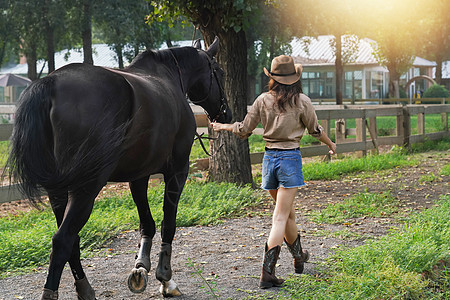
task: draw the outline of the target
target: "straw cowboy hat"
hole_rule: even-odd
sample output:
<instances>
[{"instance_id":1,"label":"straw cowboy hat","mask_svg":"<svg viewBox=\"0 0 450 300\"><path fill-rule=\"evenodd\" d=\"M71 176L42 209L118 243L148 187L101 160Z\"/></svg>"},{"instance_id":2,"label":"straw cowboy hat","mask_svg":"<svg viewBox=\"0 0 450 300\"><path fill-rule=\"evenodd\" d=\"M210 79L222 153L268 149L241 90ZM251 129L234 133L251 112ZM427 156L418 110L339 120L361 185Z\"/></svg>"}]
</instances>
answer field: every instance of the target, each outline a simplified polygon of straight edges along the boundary
<instances>
[{"instance_id":1,"label":"straw cowboy hat","mask_svg":"<svg viewBox=\"0 0 450 300\"><path fill-rule=\"evenodd\" d=\"M299 80L301 76L302 70L302 64L294 64L293 57L285 55L281 55L277 57L275 57L272 61L271 65L271 69L270 73L265 67L264 70L265 74L269 77L282 84L289 85L293 84Z\"/></svg>"}]
</instances>

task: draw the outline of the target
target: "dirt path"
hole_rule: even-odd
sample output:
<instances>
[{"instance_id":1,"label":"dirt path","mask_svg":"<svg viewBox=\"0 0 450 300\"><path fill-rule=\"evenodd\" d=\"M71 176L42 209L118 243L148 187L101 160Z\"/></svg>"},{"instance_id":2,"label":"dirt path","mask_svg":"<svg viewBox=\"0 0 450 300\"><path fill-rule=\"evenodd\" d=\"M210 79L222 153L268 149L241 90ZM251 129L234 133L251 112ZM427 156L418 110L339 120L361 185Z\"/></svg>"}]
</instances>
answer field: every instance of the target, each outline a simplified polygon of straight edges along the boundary
<instances>
[{"instance_id":1,"label":"dirt path","mask_svg":"<svg viewBox=\"0 0 450 300\"><path fill-rule=\"evenodd\" d=\"M401 168L372 174L362 174L347 177L338 181L309 181L307 187L300 191L296 205L297 211L297 221L302 232L304 248L309 250L311 254L310 263L306 264L305 273L314 274L316 263L324 260L337 247L344 245L352 247L360 245L369 237L374 237L386 234L389 228L398 226L398 220L390 215L383 218L361 218L353 219L343 225L314 224L305 216L309 211L320 209L331 203L339 202L359 192L366 190L370 192L388 191L401 202L398 213L402 214L431 207L439 196L449 193L449 177L439 175L441 167L450 162L450 153L436 152L419 156L420 163L418 167ZM279 292L279 288L263 291L257 288L263 249L270 227L271 221L268 214L271 210L271 203L267 203L257 210L249 211L246 218L227 220L216 226L200 226L184 228L178 228L174 242L172 264L174 273L173 277L184 295L178 299L213 299L201 277L207 280L221 299L240 299L259 294ZM159 282L155 279L154 274L160 242L160 234L155 237L152 250L152 268L149 278L149 285L143 294L134 294L129 291L126 284L126 279L133 265L139 236L136 231L122 233L107 246L95 257L82 260L89 279L96 291L97 299L161 299L159 292ZM0 280L0 300L27 299L39 299L41 291L46 275L46 268L42 268L31 274ZM76 299L70 270L65 268L60 288L60 299ZM291 257L285 246L283 246L277 274L283 278L293 273ZM194 274L196 270L202 270L202 277ZM195 262L195 267L187 265L189 261ZM350 234L333 234L333 232L345 232Z\"/></svg>"}]
</instances>

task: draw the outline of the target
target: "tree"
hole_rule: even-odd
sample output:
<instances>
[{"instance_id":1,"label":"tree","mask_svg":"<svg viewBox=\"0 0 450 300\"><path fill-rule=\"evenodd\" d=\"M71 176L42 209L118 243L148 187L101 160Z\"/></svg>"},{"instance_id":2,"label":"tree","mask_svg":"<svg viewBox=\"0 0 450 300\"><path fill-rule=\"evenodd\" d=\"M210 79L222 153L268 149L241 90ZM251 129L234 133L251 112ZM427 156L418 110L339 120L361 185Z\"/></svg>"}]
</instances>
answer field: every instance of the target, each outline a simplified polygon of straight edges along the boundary
<instances>
[{"instance_id":1,"label":"tree","mask_svg":"<svg viewBox=\"0 0 450 300\"><path fill-rule=\"evenodd\" d=\"M83 56L83 62L89 64L93 64L92 47L92 21L96 4L101 7L103 3L102 1L84 0L65 0L68 6L67 9L67 17L68 31L75 36L68 39L72 42L76 40L82 40Z\"/></svg>"},{"instance_id":2,"label":"tree","mask_svg":"<svg viewBox=\"0 0 450 300\"><path fill-rule=\"evenodd\" d=\"M400 88L399 86L400 76L406 72L411 66L414 60L415 51L418 41L416 34L416 23L419 17L419 13L422 8L421 2L396 0L388 1L387 0L380 3L374 3L367 0L363 9L361 9L361 14L366 21L367 26L366 29L368 35L372 36L376 42L374 54L379 64L386 67L389 72L389 97L394 98L400 98Z\"/></svg>"},{"instance_id":3,"label":"tree","mask_svg":"<svg viewBox=\"0 0 450 300\"><path fill-rule=\"evenodd\" d=\"M11 29L14 25L12 18L11 11L6 1L1 1L0 4L0 67L5 59L7 55L10 45L13 40L14 35Z\"/></svg>"},{"instance_id":4,"label":"tree","mask_svg":"<svg viewBox=\"0 0 450 300\"><path fill-rule=\"evenodd\" d=\"M248 60L248 68L247 66L249 88L255 86L254 78L262 75L263 66L270 69L272 59L278 55L290 53L292 50L290 43L292 36L292 31L289 25L291 23L287 21L287 16L283 13L290 10L289 4L284 2L278 2L271 5L261 6L261 15L256 24L246 31ZM256 98L254 91L249 91L249 100L252 101ZM268 79L265 75L261 77L264 86L268 83ZM299 26L298 22L291 22L297 26Z\"/></svg>"},{"instance_id":5,"label":"tree","mask_svg":"<svg viewBox=\"0 0 450 300\"><path fill-rule=\"evenodd\" d=\"M257 0L193 1L182 1L152 0L151 2L156 10L149 16L150 20L165 19L172 20L177 17L184 16L190 20L201 32L207 45L211 44L216 35L220 38L220 50L217 58L225 72L225 93L231 110L233 114L233 120L241 121L246 114L247 94L247 44L245 30L257 21L261 12L261 8L265 1ZM214 155L210 160L209 176L211 180L235 182L241 184L252 183L251 168L248 141L239 139L230 133L215 133L210 130L210 135L218 137L217 141L213 142L211 146ZM223 143L226 147L220 147Z\"/></svg>"},{"instance_id":6,"label":"tree","mask_svg":"<svg viewBox=\"0 0 450 300\"><path fill-rule=\"evenodd\" d=\"M119 0L113 0L107 2L96 10L94 22L102 32L102 36L105 41L116 53L120 68L124 68L124 51L125 47L135 34L139 27L143 27L148 28L145 23L145 16L149 13L146 9L148 4L143 0L139 1L131 0L127 1Z\"/></svg>"},{"instance_id":7,"label":"tree","mask_svg":"<svg viewBox=\"0 0 450 300\"><path fill-rule=\"evenodd\" d=\"M65 32L64 27L64 21L66 14L66 8L63 0L44 0L42 4L41 11L41 23L43 27L45 35L46 47L46 54L48 66L48 73L49 73L55 70L55 51L57 46L57 42Z\"/></svg>"},{"instance_id":8,"label":"tree","mask_svg":"<svg viewBox=\"0 0 450 300\"><path fill-rule=\"evenodd\" d=\"M41 38L43 35L41 24L41 16L43 0L30 1L24 0L9 0L9 10L13 19L14 27L11 28L16 38L17 45L20 45L20 52L26 56L28 68L28 78L34 80L38 78L36 63L38 59L42 57L44 46Z\"/></svg>"},{"instance_id":9,"label":"tree","mask_svg":"<svg viewBox=\"0 0 450 300\"><path fill-rule=\"evenodd\" d=\"M437 0L433 1L423 1L422 12L420 22L421 26L420 28L422 32L420 40L420 45L423 45L423 49L419 49L425 57L436 61L436 70L435 79L438 84L442 84L442 65L444 61L450 59L450 24L448 21L450 10L450 1L446 0Z\"/></svg>"},{"instance_id":10,"label":"tree","mask_svg":"<svg viewBox=\"0 0 450 300\"><path fill-rule=\"evenodd\" d=\"M358 8L358 1L350 0L342 0L338 1L332 0L305 0L301 1L295 0L287 0L292 7L285 13L289 15L295 14L295 17L291 17L292 22L297 22L302 19L302 26L290 25L295 29L294 34L301 38L305 33L312 36L325 35L332 35L334 38L331 43L335 58L335 65L336 75L335 79L336 89L336 104L342 104L343 98L343 94L342 90L344 74L344 65L352 61L352 59L357 52L359 42L355 34L359 33L358 24L359 20L358 16L355 12Z\"/></svg>"}]
</instances>

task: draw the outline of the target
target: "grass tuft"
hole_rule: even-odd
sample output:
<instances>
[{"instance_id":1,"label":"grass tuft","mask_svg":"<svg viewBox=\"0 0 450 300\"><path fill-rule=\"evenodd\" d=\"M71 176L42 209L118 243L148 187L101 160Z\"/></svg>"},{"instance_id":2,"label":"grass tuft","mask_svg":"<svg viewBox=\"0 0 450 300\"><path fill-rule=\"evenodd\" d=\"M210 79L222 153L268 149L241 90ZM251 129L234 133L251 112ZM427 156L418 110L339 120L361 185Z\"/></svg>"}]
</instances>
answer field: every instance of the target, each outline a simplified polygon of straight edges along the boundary
<instances>
[{"instance_id":1,"label":"grass tuft","mask_svg":"<svg viewBox=\"0 0 450 300\"><path fill-rule=\"evenodd\" d=\"M401 153L395 152L395 153L376 155L371 155L358 159L346 158L341 160L333 161L329 163L316 162L305 164L303 167L303 172L305 180L333 180L338 179L342 176L347 174L365 171L376 171L413 165L417 164L418 162Z\"/></svg>"},{"instance_id":2,"label":"grass tuft","mask_svg":"<svg viewBox=\"0 0 450 300\"><path fill-rule=\"evenodd\" d=\"M310 213L310 220L319 224L325 223L332 224L341 224L351 218L356 218L365 216L368 217L384 217L398 211L397 210L398 201L387 192L373 193L364 192L357 194L350 198L346 199L342 202L331 204L326 208L319 211L314 211Z\"/></svg>"},{"instance_id":3,"label":"grass tuft","mask_svg":"<svg viewBox=\"0 0 450 300\"><path fill-rule=\"evenodd\" d=\"M321 275L306 275L299 277L291 277L287 282L285 290L291 299L437 299L450 299L450 275L447 270L450 263L450 196L445 195L438 203L438 207L433 208L412 216L409 221L398 230L377 240L371 241L362 246L348 250L338 249L335 255L329 258Z\"/></svg>"}]
</instances>

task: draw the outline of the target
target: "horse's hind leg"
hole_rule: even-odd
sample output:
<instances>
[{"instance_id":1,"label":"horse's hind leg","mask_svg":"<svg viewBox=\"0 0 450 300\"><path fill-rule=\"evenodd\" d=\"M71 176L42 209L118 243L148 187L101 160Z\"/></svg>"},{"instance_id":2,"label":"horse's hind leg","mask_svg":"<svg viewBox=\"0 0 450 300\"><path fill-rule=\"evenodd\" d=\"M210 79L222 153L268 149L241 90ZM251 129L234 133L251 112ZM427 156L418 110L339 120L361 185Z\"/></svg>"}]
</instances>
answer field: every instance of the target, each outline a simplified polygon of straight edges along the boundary
<instances>
[{"instance_id":1,"label":"horse's hind leg","mask_svg":"<svg viewBox=\"0 0 450 300\"><path fill-rule=\"evenodd\" d=\"M87 281L81 266L79 252L79 238L78 233L88 220L92 210L95 198L103 185L95 184L91 185L70 193L68 198L65 193L59 194L51 193L52 208L54 210L58 225L58 229L52 239L52 250L50 258L49 270L41 300L52 300L57 299L57 292L64 265L69 261L73 274L82 281L76 281L76 286L78 294L78 298L84 300L94 300L95 296L93 290Z\"/></svg>"},{"instance_id":2,"label":"horse's hind leg","mask_svg":"<svg viewBox=\"0 0 450 300\"><path fill-rule=\"evenodd\" d=\"M181 293L176 284L172 279L171 259L172 251L172 242L175 234L176 226L176 216L179 199L188 175L189 166L188 161L181 171L177 172L165 173L165 190L163 210L164 212L164 216L161 228L162 240L161 250L159 256L159 262L156 271L156 277L162 283L160 291L162 295L166 297L175 296L180 296Z\"/></svg>"},{"instance_id":3,"label":"horse's hind leg","mask_svg":"<svg viewBox=\"0 0 450 300\"><path fill-rule=\"evenodd\" d=\"M77 235L73 246L71 255L69 259L69 264L73 275L75 280L75 285L77 294L79 299L91 299L95 298L95 293L93 289L89 283L82 267L80 257L80 239L78 235ZM53 193L52 191L48 191L48 193L52 209L56 218L58 228L59 228L63 220L65 210L67 206L68 200L68 195L67 191L60 193Z\"/></svg>"},{"instance_id":4,"label":"horse's hind leg","mask_svg":"<svg viewBox=\"0 0 450 300\"><path fill-rule=\"evenodd\" d=\"M155 225L148 203L147 193L149 176L147 176L136 181L130 182L130 189L135 203L137 207L140 220L140 231L141 237L139 253L138 253L133 270L128 279L128 284L129 288L132 292L139 293L143 292L146 288L148 279L148 273L150 270L151 265L150 258L150 252L152 244L152 240L156 232Z\"/></svg>"}]
</instances>

